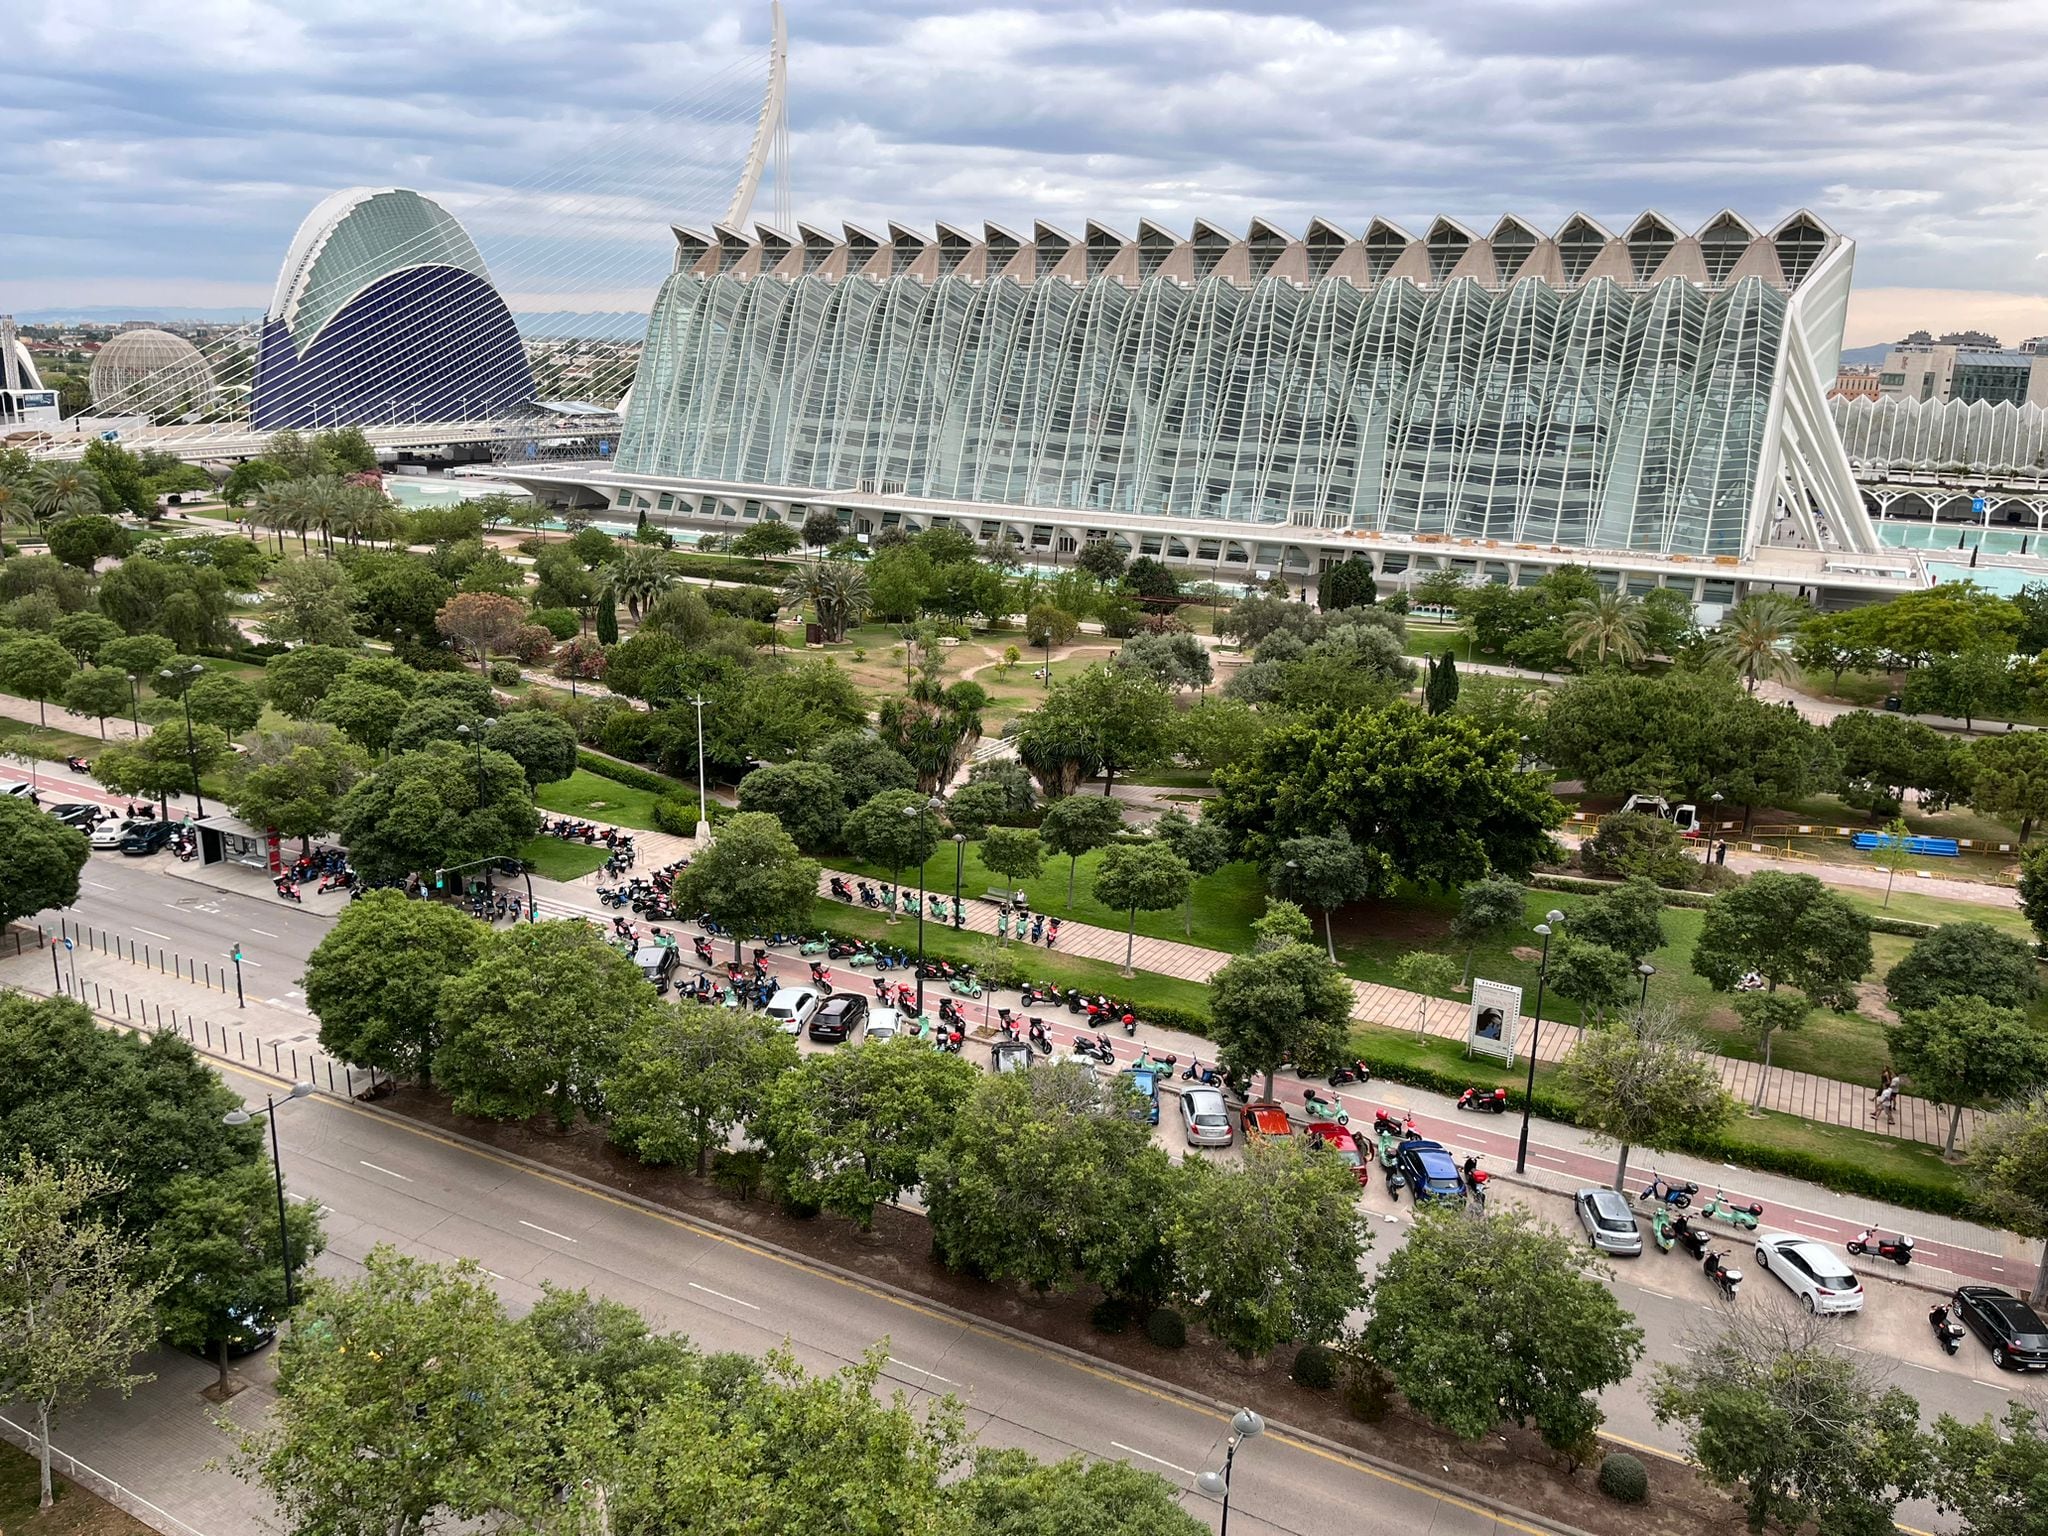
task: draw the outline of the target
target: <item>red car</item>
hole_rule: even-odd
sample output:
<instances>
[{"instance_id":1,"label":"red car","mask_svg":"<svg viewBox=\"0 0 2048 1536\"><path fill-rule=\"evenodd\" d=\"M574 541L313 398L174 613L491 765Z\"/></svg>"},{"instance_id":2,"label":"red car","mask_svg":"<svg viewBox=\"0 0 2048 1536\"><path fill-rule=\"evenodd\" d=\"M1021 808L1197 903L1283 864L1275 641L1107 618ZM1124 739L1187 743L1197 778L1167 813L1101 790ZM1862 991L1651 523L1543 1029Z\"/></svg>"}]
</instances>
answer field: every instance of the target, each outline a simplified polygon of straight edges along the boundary
<instances>
[{"instance_id":1,"label":"red car","mask_svg":"<svg viewBox=\"0 0 2048 1536\"><path fill-rule=\"evenodd\" d=\"M1348 1128L1331 1122L1315 1121L1306 1126L1305 1133L1313 1143L1329 1149L1352 1168L1358 1183L1362 1186L1368 1182L1371 1163L1356 1135Z\"/></svg>"},{"instance_id":2,"label":"red car","mask_svg":"<svg viewBox=\"0 0 2048 1536\"><path fill-rule=\"evenodd\" d=\"M1293 1125L1284 1107L1270 1100L1248 1102L1243 1108L1243 1125L1247 1139L1285 1139L1293 1135Z\"/></svg>"}]
</instances>

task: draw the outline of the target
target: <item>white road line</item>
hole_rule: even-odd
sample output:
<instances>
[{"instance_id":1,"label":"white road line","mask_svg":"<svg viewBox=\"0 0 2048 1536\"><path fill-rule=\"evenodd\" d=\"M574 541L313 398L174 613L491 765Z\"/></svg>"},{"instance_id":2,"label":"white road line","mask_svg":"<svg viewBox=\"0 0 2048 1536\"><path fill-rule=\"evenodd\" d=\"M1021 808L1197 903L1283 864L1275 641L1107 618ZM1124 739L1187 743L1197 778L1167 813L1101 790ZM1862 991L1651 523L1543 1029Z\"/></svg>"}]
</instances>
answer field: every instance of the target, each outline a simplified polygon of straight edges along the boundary
<instances>
[{"instance_id":1,"label":"white road line","mask_svg":"<svg viewBox=\"0 0 2048 1536\"><path fill-rule=\"evenodd\" d=\"M252 928L250 931L258 935L265 937L275 938L279 937L278 935L264 930Z\"/></svg>"},{"instance_id":2,"label":"white road line","mask_svg":"<svg viewBox=\"0 0 2048 1536\"><path fill-rule=\"evenodd\" d=\"M1906 1361L1905 1363L1913 1368L1922 1370L1930 1374L1940 1374L1936 1369L1913 1361Z\"/></svg>"},{"instance_id":3,"label":"white road line","mask_svg":"<svg viewBox=\"0 0 2048 1536\"><path fill-rule=\"evenodd\" d=\"M138 926L137 931L166 942L172 942L170 936L164 935L155 931L141 928Z\"/></svg>"},{"instance_id":4,"label":"white road line","mask_svg":"<svg viewBox=\"0 0 2048 1536\"><path fill-rule=\"evenodd\" d=\"M86 880L81 883L97 889L113 891L114 887L105 883L92 880Z\"/></svg>"},{"instance_id":5,"label":"white road line","mask_svg":"<svg viewBox=\"0 0 2048 1536\"><path fill-rule=\"evenodd\" d=\"M1824 1234L1831 1232L1833 1228L1795 1218L1793 1224L1804 1227L1811 1231L1820 1232Z\"/></svg>"},{"instance_id":6,"label":"white road line","mask_svg":"<svg viewBox=\"0 0 2048 1536\"><path fill-rule=\"evenodd\" d=\"M929 1379L944 1382L950 1385L957 1385L958 1383L925 1368L917 1366L896 1357L887 1357L889 1362L911 1371L917 1372Z\"/></svg>"},{"instance_id":7,"label":"white road line","mask_svg":"<svg viewBox=\"0 0 2048 1536\"><path fill-rule=\"evenodd\" d=\"M1668 1300L1676 1299L1671 1294L1646 1286L1639 1285L1635 1287L1642 1292Z\"/></svg>"},{"instance_id":8,"label":"white road line","mask_svg":"<svg viewBox=\"0 0 2048 1536\"><path fill-rule=\"evenodd\" d=\"M1197 1474L1190 1470L1138 1449L1119 1442L1111 1441L1112 1447L1163 1466L1189 1477L1195 1477Z\"/></svg>"},{"instance_id":9,"label":"white road line","mask_svg":"<svg viewBox=\"0 0 2048 1536\"><path fill-rule=\"evenodd\" d=\"M1567 1159L1537 1152L1531 1152L1530 1157L1534 1160L1540 1160L1561 1167L1569 1167Z\"/></svg>"},{"instance_id":10,"label":"white road line","mask_svg":"<svg viewBox=\"0 0 2048 1536\"><path fill-rule=\"evenodd\" d=\"M252 960L244 957L240 963L244 966L250 968L262 968L261 963Z\"/></svg>"},{"instance_id":11,"label":"white road line","mask_svg":"<svg viewBox=\"0 0 2048 1536\"><path fill-rule=\"evenodd\" d=\"M519 1224L544 1234L572 1244L578 1244L580 1240L519 1218Z\"/></svg>"},{"instance_id":12,"label":"white road line","mask_svg":"<svg viewBox=\"0 0 2048 1536\"><path fill-rule=\"evenodd\" d=\"M413 1182L412 1178L359 1158L360 1165L375 1171L400 1180L404 1182Z\"/></svg>"},{"instance_id":13,"label":"white road line","mask_svg":"<svg viewBox=\"0 0 2048 1536\"><path fill-rule=\"evenodd\" d=\"M699 1284L695 1282L688 1282L688 1287L714 1296L731 1303L753 1310L762 1310L759 1306L755 1304Z\"/></svg>"}]
</instances>

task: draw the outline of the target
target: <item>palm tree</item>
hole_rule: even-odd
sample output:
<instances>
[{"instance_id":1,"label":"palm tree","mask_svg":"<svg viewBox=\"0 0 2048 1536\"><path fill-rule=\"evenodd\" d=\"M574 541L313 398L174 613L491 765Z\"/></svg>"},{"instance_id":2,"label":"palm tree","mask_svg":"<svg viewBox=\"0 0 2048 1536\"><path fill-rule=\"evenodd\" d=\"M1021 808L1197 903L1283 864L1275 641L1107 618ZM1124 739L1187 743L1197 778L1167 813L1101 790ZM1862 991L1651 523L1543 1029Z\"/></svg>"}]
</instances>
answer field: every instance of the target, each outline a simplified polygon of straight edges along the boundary
<instances>
[{"instance_id":1,"label":"palm tree","mask_svg":"<svg viewBox=\"0 0 2048 1536\"><path fill-rule=\"evenodd\" d=\"M97 475L80 465L46 463L33 470L28 480L27 493L29 507L36 517L46 523L65 517L99 512L102 508Z\"/></svg>"},{"instance_id":2,"label":"palm tree","mask_svg":"<svg viewBox=\"0 0 2048 1536\"><path fill-rule=\"evenodd\" d=\"M1746 680L1749 691L1754 692L1760 679L1779 679L1792 675L1793 658L1781 645L1796 633L1811 611L1803 603L1776 592L1759 592L1747 597L1730 610L1712 641L1713 653L1733 664Z\"/></svg>"},{"instance_id":3,"label":"palm tree","mask_svg":"<svg viewBox=\"0 0 2048 1536\"><path fill-rule=\"evenodd\" d=\"M865 568L845 561L819 561L798 567L785 581L782 591L784 603L793 606L812 605L827 643L844 639L847 629L866 618L869 602L868 581Z\"/></svg>"},{"instance_id":4,"label":"palm tree","mask_svg":"<svg viewBox=\"0 0 2048 1536\"><path fill-rule=\"evenodd\" d=\"M624 602L633 618L638 619L644 607L674 583L674 573L659 551L642 546L626 546L621 549L612 564L611 586L615 600Z\"/></svg>"},{"instance_id":5,"label":"palm tree","mask_svg":"<svg viewBox=\"0 0 2048 1536\"><path fill-rule=\"evenodd\" d=\"M373 541L390 536L396 530L398 519L397 510L380 488L373 484L349 482L343 485L335 503L333 526L351 546L363 540Z\"/></svg>"},{"instance_id":6,"label":"palm tree","mask_svg":"<svg viewBox=\"0 0 2048 1536\"><path fill-rule=\"evenodd\" d=\"M1577 659L1590 649L1594 654L1596 665L1604 665L1610 654L1623 663L1639 660L1646 652L1646 626L1639 599L1616 591L1581 600L1566 615L1563 628L1567 656Z\"/></svg>"},{"instance_id":7,"label":"palm tree","mask_svg":"<svg viewBox=\"0 0 2048 1536\"><path fill-rule=\"evenodd\" d=\"M297 533L305 548L305 535L312 522L311 501L303 479L277 481L262 487L253 502L250 514L250 521L276 534L278 552L283 554L285 533Z\"/></svg>"}]
</instances>

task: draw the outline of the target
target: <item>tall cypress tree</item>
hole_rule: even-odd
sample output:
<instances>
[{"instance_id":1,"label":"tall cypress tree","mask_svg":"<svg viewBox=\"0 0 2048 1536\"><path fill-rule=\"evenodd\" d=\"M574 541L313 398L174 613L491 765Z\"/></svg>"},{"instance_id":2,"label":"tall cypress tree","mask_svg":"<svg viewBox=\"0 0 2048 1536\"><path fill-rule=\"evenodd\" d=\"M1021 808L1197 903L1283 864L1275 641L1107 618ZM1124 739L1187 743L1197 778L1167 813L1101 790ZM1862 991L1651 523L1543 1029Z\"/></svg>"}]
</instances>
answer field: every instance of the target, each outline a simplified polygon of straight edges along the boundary
<instances>
[{"instance_id":1,"label":"tall cypress tree","mask_svg":"<svg viewBox=\"0 0 2048 1536\"><path fill-rule=\"evenodd\" d=\"M1424 701L1428 714L1435 715L1448 712L1456 702L1459 690L1459 681L1452 652L1447 649L1428 662L1428 673L1424 689Z\"/></svg>"},{"instance_id":2,"label":"tall cypress tree","mask_svg":"<svg viewBox=\"0 0 2048 1536\"><path fill-rule=\"evenodd\" d=\"M596 619L596 634L599 641L606 645L616 644L619 637L614 592L608 584L600 596Z\"/></svg>"}]
</instances>

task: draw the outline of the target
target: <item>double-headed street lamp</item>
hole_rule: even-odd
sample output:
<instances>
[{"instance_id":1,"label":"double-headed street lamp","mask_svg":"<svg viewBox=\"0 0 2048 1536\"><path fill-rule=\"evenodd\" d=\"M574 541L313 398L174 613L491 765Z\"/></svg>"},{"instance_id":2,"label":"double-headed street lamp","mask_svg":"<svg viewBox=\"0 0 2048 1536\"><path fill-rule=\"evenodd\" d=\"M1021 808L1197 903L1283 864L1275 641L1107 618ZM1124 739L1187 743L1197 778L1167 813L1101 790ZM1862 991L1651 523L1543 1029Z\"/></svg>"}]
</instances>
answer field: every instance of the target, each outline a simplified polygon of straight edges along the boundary
<instances>
[{"instance_id":1,"label":"double-headed street lamp","mask_svg":"<svg viewBox=\"0 0 2048 1536\"><path fill-rule=\"evenodd\" d=\"M1517 1154L1516 1173L1526 1173L1534 1073L1536 1064L1542 1004L1547 974L1547 960L1553 928L1564 921L1564 913L1553 908L1546 915L1546 921L1533 930L1543 941L1542 954L1539 971L1539 983L1528 1050L1528 1069Z\"/></svg>"},{"instance_id":2,"label":"double-headed street lamp","mask_svg":"<svg viewBox=\"0 0 2048 1536\"><path fill-rule=\"evenodd\" d=\"M921 1020L924 1010L924 931L926 902L924 876L925 860L921 858L918 862L916 998L916 1010ZM943 810L944 803L935 793L924 805L906 805L903 810L906 821L914 823L921 832L923 816L929 813L935 814ZM956 890L958 877L956 872Z\"/></svg>"},{"instance_id":3,"label":"double-headed street lamp","mask_svg":"<svg viewBox=\"0 0 2048 1536\"><path fill-rule=\"evenodd\" d=\"M260 1116L268 1120L276 1185L277 1208L280 1234L280 1257L284 1280L286 1310L295 1306L296 1301L286 1208L286 1199L279 1157L276 1116L282 1104L305 1097L316 1090L312 1082L295 1083L282 1100L266 1094L266 1109L253 1113L243 1109L236 1109L223 1116L223 1123L232 1126L244 1125Z\"/></svg>"},{"instance_id":4,"label":"double-headed street lamp","mask_svg":"<svg viewBox=\"0 0 2048 1536\"><path fill-rule=\"evenodd\" d=\"M1249 1408L1241 1408L1231 1419L1232 1435L1227 1445L1224 1463L1220 1469L1203 1471L1197 1478L1197 1485L1204 1493L1221 1498L1222 1506L1219 1536L1227 1536L1232 1473L1236 1451L1246 1441L1262 1433L1265 1427L1262 1417Z\"/></svg>"},{"instance_id":5,"label":"double-headed street lamp","mask_svg":"<svg viewBox=\"0 0 2048 1536\"><path fill-rule=\"evenodd\" d=\"M459 724L456 728L457 735L473 744L475 750L477 809L481 812L484 802L484 787L483 766L481 756L484 744L483 735L498 722L492 717L483 717L474 730L469 724Z\"/></svg>"},{"instance_id":6,"label":"double-headed street lamp","mask_svg":"<svg viewBox=\"0 0 2048 1536\"><path fill-rule=\"evenodd\" d=\"M699 816L695 831L695 839L700 846L709 838L708 806L706 794L705 765L703 733L703 711L707 701L698 693L685 701L694 706L696 715L697 759L699 786Z\"/></svg>"},{"instance_id":7,"label":"double-headed street lamp","mask_svg":"<svg viewBox=\"0 0 2048 1536\"><path fill-rule=\"evenodd\" d=\"M184 684L180 691L184 711L188 748L188 768L193 778L197 817L203 818L206 814L196 766L196 751L189 699L190 686L206 669L195 661L190 667L174 669L165 667L159 674L163 679L175 682L183 678Z\"/></svg>"}]
</instances>

